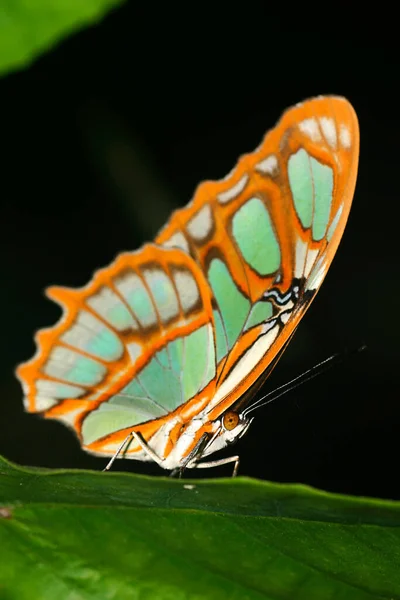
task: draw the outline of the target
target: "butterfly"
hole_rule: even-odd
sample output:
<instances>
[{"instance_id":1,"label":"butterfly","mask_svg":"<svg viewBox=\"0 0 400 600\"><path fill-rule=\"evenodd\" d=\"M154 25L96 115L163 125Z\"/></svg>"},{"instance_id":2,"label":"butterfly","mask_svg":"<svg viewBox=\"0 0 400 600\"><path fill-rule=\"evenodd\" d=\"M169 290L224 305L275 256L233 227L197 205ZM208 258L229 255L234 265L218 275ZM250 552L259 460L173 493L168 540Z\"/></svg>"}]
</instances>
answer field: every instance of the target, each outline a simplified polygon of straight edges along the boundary
<instances>
[{"instance_id":1,"label":"butterfly","mask_svg":"<svg viewBox=\"0 0 400 600\"><path fill-rule=\"evenodd\" d=\"M249 416L252 398L272 370L321 285L341 239L350 210L357 177L359 146L359 130L356 112L345 98L325 96L308 100L287 110L253 153L242 156L230 174L222 180L201 182L190 204L175 212L154 241L133 252L123 252L107 267L97 271L84 288L49 287L47 295L62 306L62 316L57 324L36 334L37 351L33 359L19 366L16 373L23 386L25 410L60 420L75 431L83 448L93 454L112 457L109 466L117 455L144 461L153 460L170 471L234 462L237 472L238 456L208 461L202 459L242 437L253 420Z\"/></svg>"}]
</instances>

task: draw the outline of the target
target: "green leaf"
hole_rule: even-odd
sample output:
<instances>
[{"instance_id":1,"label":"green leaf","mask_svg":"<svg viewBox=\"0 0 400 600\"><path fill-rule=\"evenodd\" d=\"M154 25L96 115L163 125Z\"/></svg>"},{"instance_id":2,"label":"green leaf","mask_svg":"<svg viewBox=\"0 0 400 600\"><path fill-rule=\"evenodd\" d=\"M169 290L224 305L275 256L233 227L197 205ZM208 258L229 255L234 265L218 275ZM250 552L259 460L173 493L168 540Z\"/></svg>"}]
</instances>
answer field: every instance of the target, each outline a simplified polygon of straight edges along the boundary
<instances>
[{"instance_id":1,"label":"green leaf","mask_svg":"<svg viewBox=\"0 0 400 600\"><path fill-rule=\"evenodd\" d=\"M17 467L2 460L0 466L0 599L11 600L149 599L258 599L355 600L400 598L400 503L335 495L298 485L280 485L250 479L176 480L160 477L151 478L123 473L56 471Z\"/></svg>"},{"instance_id":2,"label":"green leaf","mask_svg":"<svg viewBox=\"0 0 400 600\"><path fill-rule=\"evenodd\" d=\"M58 41L80 28L94 23L102 18L111 8L119 5L124 0L12 0L2 4L0 12L0 75L28 64L38 55L47 50Z\"/></svg>"}]
</instances>

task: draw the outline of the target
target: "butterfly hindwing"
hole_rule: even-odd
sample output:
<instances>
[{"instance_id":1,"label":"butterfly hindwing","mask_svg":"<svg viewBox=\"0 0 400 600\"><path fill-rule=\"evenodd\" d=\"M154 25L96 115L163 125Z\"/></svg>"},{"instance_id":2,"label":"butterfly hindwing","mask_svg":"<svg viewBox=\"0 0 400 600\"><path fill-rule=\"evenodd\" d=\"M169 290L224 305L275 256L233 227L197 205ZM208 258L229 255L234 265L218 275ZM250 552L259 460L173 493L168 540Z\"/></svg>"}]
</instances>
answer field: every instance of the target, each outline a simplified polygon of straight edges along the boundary
<instances>
[{"instance_id":1,"label":"butterfly hindwing","mask_svg":"<svg viewBox=\"0 0 400 600\"><path fill-rule=\"evenodd\" d=\"M39 332L36 337L39 352L32 360L19 367L18 374L24 384L26 409L32 412L42 412L47 417L60 419L74 428L86 449L105 454L115 451L115 443L133 426L156 420L158 425L150 427L150 435L178 408L208 386L208 393L212 394L216 368L211 301L208 285L201 271L191 258L178 250L147 245L138 252L121 254L112 265L96 273L92 282L83 289L51 288L46 293L63 307L63 316L56 326ZM104 438L115 432L120 432L108 447Z\"/></svg>"}]
</instances>

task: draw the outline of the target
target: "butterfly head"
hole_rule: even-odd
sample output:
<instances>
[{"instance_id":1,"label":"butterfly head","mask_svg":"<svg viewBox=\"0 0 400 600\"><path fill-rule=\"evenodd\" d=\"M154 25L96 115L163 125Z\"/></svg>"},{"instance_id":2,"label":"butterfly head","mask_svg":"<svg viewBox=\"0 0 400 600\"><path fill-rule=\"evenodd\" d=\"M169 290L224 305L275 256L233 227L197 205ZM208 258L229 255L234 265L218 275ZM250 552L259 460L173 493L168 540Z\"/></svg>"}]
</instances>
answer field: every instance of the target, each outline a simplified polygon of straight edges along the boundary
<instances>
[{"instance_id":1,"label":"butterfly head","mask_svg":"<svg viewBox=\"0 0 400 600\"><path fill-rule=\"evenodd\" d=\"M235 442L243 436L247 431L253 419L254 418L247 418L243 413L239 413L232 410L228 410L223 416L221 422L221 434L227 444L231 444Z\"/></svg>"},{"instance_id":2,"label":"butterfly head","mask_svg":"<svg viewBox=\"0 0 400 600\"><path fill-rule=\"evenodd\" d=\"M231 410L227 410L222 416L219 421L219 424L214 434L209 441L209 442L204 451L203 456L211 454L228 446L233 444L245 435L253 419L245 416L241 413Z\"/></svg>"}]
</instances>

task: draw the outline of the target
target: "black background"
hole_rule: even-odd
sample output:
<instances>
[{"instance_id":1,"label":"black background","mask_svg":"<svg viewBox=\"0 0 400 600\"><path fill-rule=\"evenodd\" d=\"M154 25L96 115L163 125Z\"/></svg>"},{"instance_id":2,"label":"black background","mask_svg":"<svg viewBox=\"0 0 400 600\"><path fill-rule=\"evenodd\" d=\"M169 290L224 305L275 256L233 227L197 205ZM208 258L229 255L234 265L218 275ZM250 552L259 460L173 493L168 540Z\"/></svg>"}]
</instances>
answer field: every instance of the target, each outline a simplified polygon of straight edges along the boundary
<instances>
[{"instance_id":1,"label":"black background","mask_svg":"<svg viewBox=\"0 0 400 600\"><path fill-rule=\"evenodd\" d=\"M400 499L398 483L398 438L400 418L397 351L399 290L397 245L398 227L399 122L398 95L399 56L395 38L377 23L370 29L340 3L333 19L330 5L319 13L296 15L289 6L275 7L263 2L227 8L226 15L196 4L185 9L128 3L98 25L75 34L25 69L0 80L2 168L0 181L2 282L1 291L0 452L11 460L32 466L102 468L106 461L83 453L74 435L61 424L23 413L21 389L13 374L14 367L34 354L33 331L56 322L60 310L42 295L46 285L82 286L96 269L109 263L120 251L134 249L157 232L173 208L186 204L200 180L224 177L240 154L253 150L286 107L315 95L332 93L347 96L358 113L361 132L361 150L358 182L353 207L343 239L323 287L265 388L266 392L331 354L366 343L368 349L260 411L247 436L234 448L242 455L240 473L281 482L304 482L331 491ZM143 473L162 473L157 466L120 460L116 468ZM230 466L192 476L229 476Z\"/></svg>"}]
</instances>

